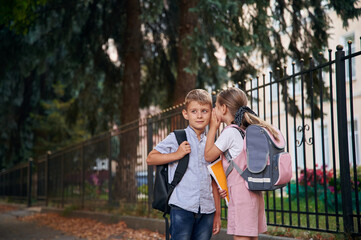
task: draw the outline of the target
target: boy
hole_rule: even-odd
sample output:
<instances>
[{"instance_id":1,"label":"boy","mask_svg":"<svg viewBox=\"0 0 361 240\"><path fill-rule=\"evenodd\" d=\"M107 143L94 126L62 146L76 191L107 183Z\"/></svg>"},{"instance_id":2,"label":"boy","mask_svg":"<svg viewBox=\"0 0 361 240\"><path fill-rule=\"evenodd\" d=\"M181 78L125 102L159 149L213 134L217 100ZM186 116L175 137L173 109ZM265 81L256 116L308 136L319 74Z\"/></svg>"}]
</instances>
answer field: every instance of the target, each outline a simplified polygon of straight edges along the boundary
<instances>
[{"instance_id":1,"label":"boy","mask_svg":"<svg viewBox=\"0 0 361 240\"><path fill-rule=\"evenodd\" d=\"M209 123L212 110L212 100L210 95L207 91L200 89L194 89L188 93L185 99L185 108L182 112L184 118L189 121L189 126L185 129L187 140L178 145L174 132L172 132L149 153L147 160L147 165L159 165L169 163L169 183L173 180L174 173L179 160L189 153L189 162L188 167L182 179L173 192L169 200L170 209L170 234L173 240L191 239L198 240L209 240L213 234L217 234L220 230L221 225L220 216L220 198L218 192L216 183L212 180L207 168L208 163L204 160L204 150L206 141L206 137L204 133L206 127Z\"/></svg>"}]
</instances>

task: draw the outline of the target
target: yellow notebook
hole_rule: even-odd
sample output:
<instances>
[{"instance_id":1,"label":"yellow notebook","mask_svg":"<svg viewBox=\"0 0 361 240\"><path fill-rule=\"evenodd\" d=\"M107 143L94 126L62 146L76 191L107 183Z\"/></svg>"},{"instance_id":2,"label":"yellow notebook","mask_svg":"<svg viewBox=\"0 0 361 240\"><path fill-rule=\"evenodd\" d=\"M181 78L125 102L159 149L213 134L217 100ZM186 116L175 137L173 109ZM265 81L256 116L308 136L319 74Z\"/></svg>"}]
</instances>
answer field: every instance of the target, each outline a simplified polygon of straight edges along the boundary
<instances>
[{"instance_id":1,"label":"yellow notebook","mask_svg":"<svg viewBox=\"0 0 361 240\"><path fill-rule=\"evenodd\" d=\"M229 198L227 184L226 176L224 172L221 159L219 157L219 159L213 162L209 165L207 166L210 173L214 179L220 189L225 190L227 190L227 197L225 198L226 204L228 207Z\"/></svg>"}]
</instances>

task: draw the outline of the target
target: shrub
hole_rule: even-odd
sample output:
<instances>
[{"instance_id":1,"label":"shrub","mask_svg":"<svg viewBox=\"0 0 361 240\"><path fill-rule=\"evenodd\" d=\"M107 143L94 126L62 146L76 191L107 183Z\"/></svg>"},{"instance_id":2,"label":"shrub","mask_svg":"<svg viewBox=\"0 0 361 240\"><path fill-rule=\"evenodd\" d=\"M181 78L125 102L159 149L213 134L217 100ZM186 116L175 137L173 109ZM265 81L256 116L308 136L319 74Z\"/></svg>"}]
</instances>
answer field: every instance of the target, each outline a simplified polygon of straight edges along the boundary
<instances>
[{"instance_id":1,"label":"shrub","mask_svg":"<svg viewBox=\"0 0 361 240\"><path fill-rule=\"evenodd\" d=\"M144 184L138 187L138 193L139 193L143 194L148 195L148 185L146 184Z\"/></svg>"},{"instance_id":2,"label":"shrub","mask_svg":"<svg viewBox=\"0 0 361 240\"><path fill-rule=\"evenodd\" d=\"M335 211L337 206L339 211L342 211L342 203L341 192L340 177L338 172L335 179L333 170L328 170L325 168L316 166L316 169L308 169L300 171L300 175L298 179L298 196L297 193L297 186L295 181L292 181L290 185L290 189L285 189L292 199L296 199L297 198L302 199L306 198L306 189L308 198L316 197L327 205L327 208L332 211ZM356 209L356 188L357 190L357 196L360 204L361 198L361 165L357 169L357 180L355 181L354 177L354 173L355 172L351 171L351 183L352 191L351 195L352 199L352 205L354 212ZM326 189L325 191L324 184L326 184Z\"/></svg>"},{"instance_id":3,"label":"shrub","mask_svg":"<svg viewBox=\"0 0 361 240\"><path fill-rule=\"evenodd\" d=\"M315 181L317 185L322 185L326 182L327 185L333 177L333 170L329 170L325 169L325 172L322 167L317 168L319 167L316 163L316 168L315 170L311 169L301 170L300 175L298 181L300 185L314 187Z\"/></svg>"}]
</instances>

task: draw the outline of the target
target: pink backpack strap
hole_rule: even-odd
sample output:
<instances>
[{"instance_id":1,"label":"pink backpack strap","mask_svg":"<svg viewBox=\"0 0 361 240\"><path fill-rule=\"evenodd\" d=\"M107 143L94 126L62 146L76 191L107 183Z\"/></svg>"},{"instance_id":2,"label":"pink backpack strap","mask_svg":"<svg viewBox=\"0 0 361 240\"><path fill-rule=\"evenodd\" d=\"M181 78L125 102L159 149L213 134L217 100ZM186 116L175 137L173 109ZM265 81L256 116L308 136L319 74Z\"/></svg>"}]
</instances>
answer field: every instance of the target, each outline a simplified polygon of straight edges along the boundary
<instances>
[{"instance_id":1,"label":"pink backpack strap","mask_svg":"<svg viewBox=\"0 0 361 240\"><path fill-rule=\"evenodd\" d=\"M237 125L235 124L229 124L231 125L227 125L222 131L223 131L228 128L233 127L239 129L241 128Z\"/></svg>"},{"instance_id":2,"label":"pink backpack strap","mask_svg":"<svg viewBox=\"0 0 361 240\"><path fill-rule=\"evenodd\" d=\"M231 124L227 126L222 130L222 133L225 129L230 128L232 127L237 129L241 133L243 140L245 136L245 131L236 124Z\"/></svg>"},{"instance_id":3,"label":"pink backpack strap","mask_svg":"<svg viewBox=\"0 0 361 240\"><path fill-rule=\"evenodd\" d=\"M224 153L224 157L225 157L229 165L226 171L226 176L228 176L233 169L237 169L236 170L240 175L244 172L243 171L232 159L232 157L230 154L228 150L227 149ZM228 128L230 128L232 127L237 129L240 133L243 139L245 138L245 131L238 126L239 125L234 124L230 124L221 131L223 131Z\"/></svg>"}]
</instances>

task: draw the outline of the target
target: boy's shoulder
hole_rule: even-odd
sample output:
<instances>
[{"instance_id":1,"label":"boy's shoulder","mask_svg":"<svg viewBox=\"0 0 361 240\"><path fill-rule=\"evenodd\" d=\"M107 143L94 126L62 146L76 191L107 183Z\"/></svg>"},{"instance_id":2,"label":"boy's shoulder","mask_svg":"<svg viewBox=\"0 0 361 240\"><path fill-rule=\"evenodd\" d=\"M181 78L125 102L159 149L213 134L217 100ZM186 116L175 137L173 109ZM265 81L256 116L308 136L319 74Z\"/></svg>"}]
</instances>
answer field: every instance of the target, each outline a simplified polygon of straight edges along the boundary
<instances>
[{"instance_id":1,"label":"boy's shoulder","mask_svg":"<svg viewBox=\"0 0 361 240\"><path fill-rule=\"evenodd\" d=\"M171 134L175 137L173 138L176 139L176 137L174 131L180 131L184 130L186 135L186 139L189 143L190 145L194 144L193 141L189 141L192 139L197 136L195 132L189 124L186 128L182 129L177 129L170 133ZM204 138L205 137L205 133L203 133Z\"/></svg>"},{"instance_id":2,"label":"boy's shoulder","mask_svg":"<svg viewBox=\"0 0 361 240\"><path fill-rule=\"evenodd\" d=\"M186 135L186 139L187 137L187 130L185 129L176 129L174 130L168 134L166 138L163 139L163 142L167 142L172 144L177 143L178 145L177 140L177 139L175 131L179 131L184 130Z\"/></svg>"},{"instance_id":3,"label":"boy's shoulder","mask_svg":"<svg viewBox=\"0 0 361 240\"><path fill-rule=\"evenodd\" d=\"M185 127L187 128L181 129L182 128L174 130L167 135L167 137L162 141L166 140L168 142L173 142L177 143L177 138L175 132L176 131L180 131L184 130L186 135L186 139L191 145L193 141L189 141L192 137L193 138L196 137L196 134L193 129L189 126ZM206 141L206 135L204 131L202 134L202 135Z\"/></svg>"}]
</instances>

